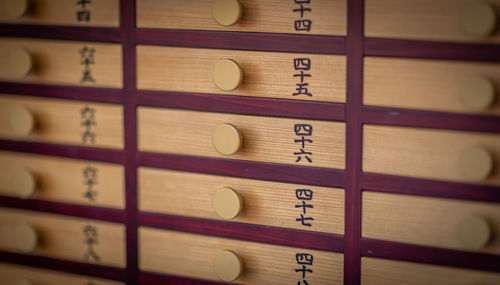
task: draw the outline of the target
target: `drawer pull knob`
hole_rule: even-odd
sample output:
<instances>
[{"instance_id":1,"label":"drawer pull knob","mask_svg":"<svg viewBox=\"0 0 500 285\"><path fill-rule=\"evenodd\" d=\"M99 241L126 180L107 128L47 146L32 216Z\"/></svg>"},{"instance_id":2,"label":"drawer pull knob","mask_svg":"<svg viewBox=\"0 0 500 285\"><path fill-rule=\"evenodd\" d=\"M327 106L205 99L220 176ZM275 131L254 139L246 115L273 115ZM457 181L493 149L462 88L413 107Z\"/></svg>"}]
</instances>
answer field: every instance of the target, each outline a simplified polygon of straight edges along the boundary
<instances>
[{"instance_id":1,"label":"drawer pull knob","mask_svg":"<svg viewBox=\"0 0 500 285\"><path fill-rule=\"evenodd\" d=\"M220 125L216 127L213 133L212 139L213 145L217 152L223 155L231 155L237 153L241 147L243 139L241 132L234 126L230 124L225 123Z\"/></svg>"},{"instance_id":2,"label":"drawer pull knob","mask_svg":"<svg viewBox=\"0 0 500 285\"><path fill-rule=\"evenodd\" d=\"M212 4L212 14L215 21L219 24L223 26L231 26L237 23L241 19L243 11L243 5L237 0L214 0Z\"/></svg>"},{"instance_id":3,"label":"drawer pull knob","mask_svg":"<svg viewBox=\"0 0 500 285\"><path fill-rule=\"evenodd\" d=\"M240 257L233 252L228 250L221 250L215 257L213 264L214 271L218 278L224 281L228 282L236 280L241 274L243 270L243 263Z\"/></svg>"},{"instance_id":4,"label":"drawer pull knob","mask_svg":"<svg viewBox=\"0 0 500 285\"><path fill-rule=\"evenodd\" d=\"M33 65L33 61L32 57L28 51L24 49L20 48L11 48L6 51L5 58L6 66L5 64L6 71L5 69L6 76L13 77L11 78L21 79L25 77L32 71Z\"/></svg>"},{"instance_id":5,"label":"drawer pull knob","mask_svg":"<svg viewBox=\"0 0 500 285\"><path fill-rule=\"evenodd\" d=\"M27 107L21 106L15 106L10 109L9 120L9 125L12 133L17 136L27 136L31 134L34 130L35 126L35 119L31 111L26 108Z\"/></svg>"},{"instance_id":6,"label":"drawer pull knob","mask_svg":"<svg viewBox=\"0 0 500 285\"><path fill-rule=\"evenodd\" d=\"M29 8L29 4L30 4L28 0L2 0L2 2L3 8L6 14L10 17L16 18L20 18L26 14Z\"/></svg>"},{"instance_id":7,"label":"drawer pull knob","mask_svg":"<svg viewBox=\"0 0 500 285\"><path fill-rule=\"evenodd\" d=\"M21 198L29 198L33 196L36 190L36 179L35 175L31 172L25 169L15 169L11 176L12 182L12 187L15 193Z\"/></svg>"},{"instance_id":8,"label":"drawer pull knob","mask_svg":"<svg viewBox=\"0 0 500 285\"><path fill-rule=\"evenodd\" d=\"M230 59L224 59L217 62L214 67L213 72L213 81L216 86L221 90L226 91L230 91L234 90L240 86L242 82L243 78L243 72L239 65L234 61Z\"/></svg>"},{"instance_id":9,"label":"drawer pull knob","mask_svg":"<svg viewBox=\"0 0 500 285\"><path fill-rule=\"evenodd\" d=\"M495 88L493 82L487 78L482 76L473 76L466 79L463 83L461 92L461 96L463 101L470 109L475 110L484 110L491 106L495 99Z\"/></svg>"},{"instance_id":10,"label":"drawer pull knob","mask_svg":"<svg viewBox=\"0 0 500 285\"><path fill-rule=\"evenodd\" d=\"M479 37L485 37L491 35L495 31L497 22L495 9L490 4L485 1L474 1L468 6L466 6L462 13L461 18L461 23L463 28L465 32L472 36Z\"/></svg>"},{"instance_id":11,"label":"drawer pull knob","mask_svg":"<svg viewBox=\"0 0 500 285\"><path fill-rule=\"evenodd\" d=\"M490 239L491 235L491 230L489 225L487 221L482 217L474 215L464 217L459 223L458 228L458 238L460 243L463 247L468 249L479 250L487 244Z\"/></svg>"},{"instance_id":12,"label":"drawer pull knob","mask_svg":"<svg viewBox=\"0 0 500 285\"><path fill-rule=\"evenodd\" d=\"M38 245L39 239L38 234L33 226L27 223L20 223L15 226L14 233L16 249L25 253L29 253L34 251Z\"/></svg>"},{"instance_id":13,"label":"drawer pull knob","mask_svg":"<svg viewBox=\"0 0 500 285\"><path fill-rule=\"evenodd\" d=\"M479 181L485 179L489 176L492 171L493 167L493 159L491 153L486 149L482 147L471 147L462 152L459 159L459 166L461 171L464 178L475 181Z\"/></svg>"},{"instance_id":14,"label":"drawer pull knob","mask_svg":"<svg viewBox=\"0 0 500 285\"><path fill-rule=\"evenodd\" d=\"M215 211L218 216L224 219L230 220L238 216L242 209L243 201L240 195L234 190L230 188L221 188L216 191L213 198L212 204Z\"/></svg>"}]
</instances>

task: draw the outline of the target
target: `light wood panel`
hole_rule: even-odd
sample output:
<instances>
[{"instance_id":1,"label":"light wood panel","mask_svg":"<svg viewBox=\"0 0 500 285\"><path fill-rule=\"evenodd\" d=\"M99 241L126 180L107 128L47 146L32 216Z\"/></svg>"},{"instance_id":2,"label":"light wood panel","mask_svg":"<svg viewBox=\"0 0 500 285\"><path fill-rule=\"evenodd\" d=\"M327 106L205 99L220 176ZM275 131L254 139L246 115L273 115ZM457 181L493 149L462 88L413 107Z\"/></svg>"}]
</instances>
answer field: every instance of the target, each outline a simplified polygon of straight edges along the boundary
<instances>
[{"instance_id":1,"label":"light wood panel","mask_svg":"<svg viewBox=\"0 0 500 285\"><path fill-rule=\"evenodd\" d=\"M310 32L304 31L296 31L295 26L295 20L302 20L300 11L293 12L294 9L300 9L300 5L292 1L280 0L239 0L244 7L242 19L233 26L225 27L218 24L212 17L212 0L206 0L139 0L137 4L137 25L141 28L157 28L199 30L210 30L252 32L317 34L330 35L347 35L347 0L318 0L303 4L303 8L311 11L304 11L303 18L312 21Z\"/></svg>"},{"instance_id":2,"label":"light wood panel","mask_svg":"<svg viewBox=\"0 0 500 285\"><path fill-rule=\"evenodd\" d=\"M8 196L18 196L9 185L12 185L12 173L21 169L26 169L32 173L36 178L37 182L37 190L32 198L42 200L63 202L94 206L109 207L123 209L125 204L124 199L124 166L90 161L67 159L53 157L10 152L0 151L0 194Z\"/></svg>"},{"instance_id":3,"label":"light wood panel","mask_svg":"<svg viewBox=\"0 0 500 285\"><path fill-rule=\"evenodd\" d=\"M463 10L473 1L467 0L408 0L404 1L400 0L366 0L365 5L365 35L371 37L393 38L425 40L467 42L500 43L500 35L497 28L496 33L492 36L484 38L471 36L466 33L461 26L460 17ZM497 13L500 11L500 0L488 0L488 2L495 6Z\"/></svg>"},{"instance_id":4,"label":"light wood panel","mask_svg":"<svg viewBox=\"0 0 500 285\"><path fill-rule=\"evenodd\" d=\"M52 40L0 38L0 80L27 83L70 85L96 87L122 88L123 84L122 75L122 52L120 44L115 44L88 42L60 41ZM23 78L16 78L11 76L7 63L9 54L8 51L14 48L24 49L30 53L34 64L34 68L28 76ZM88 58L90 62L87 67L84 63ZM85 77L85 72L88 68L89 72Z\"/></svg>"},{"instance_id":5,"label":"light wood panel","mask_svg":"<svg viewBox=\"0 0 500 285\"><path fill-rule=\"evenodd\" d=\"M399 284L418 285L431 285L454 284L459 285L482 284L500 284L500 274L448 267L405 262L363 257L361 260L361 284L372 285L395 285Z\"/></svg>"},{"instance_id":6,"label":"light wood panel","mask_svg":"<svg viewBox=\"0 0 500 285\"><path fill-rule=\"evenodd\" d=\"M363 171L386 174L442 180L496 185L500 185L500 168L494 166L491 174L486 179L479 181L470 181L462 175L459 165L459 158L462 152L471 147L484 147L492 154L494 165L498 166L500 162L500 136L493 134L437 130L409 128L365 125L363 136Z\"/></svg>"},{"instance_id":7,"label":"light wood panel","mask_svg":"<svg viewBox=\"0 0 500 285\"><path fill-rule=\"evenodd\" d=\"M495 115L500 115L500 106L498 98L486 111L477 111L469 109L461 97L462 85L465 80L472 76L484 76L493 82L497 91L497 99L500 95L500 65L491 63L478 63L445 61L366 57L364 61L364 104L369 105L441 111Z\"/></svg>"},{"instance_id":8,"label":"light wood panel","mask_svg":"<svg viewBox=\"0 0 500 285\"><path fill-rule=\"evenodd\" d=\"M148 228L139 228L139 266L141 270L203 279L218 280L213 270L212 264L215 256L220 250L231 250L243 259L243 274L234 282L240 284L296 284L303 281L302 272L296 272L295 269L302 269L302 265L297 264L296 254L309 254L313 256L312 265L304 265L313 272L305 272L305 280L310 284L343 284L343 254L336 253L256 243L163 230Z\"/></svg>"},{"instance_id":9,"label":"light wood panel","mask_svg":"<svg viewBox=\"0 0 500 285\"><path fill-rule=\"evenodd\" d=\"M145 107L139 107L138 112L138 147L140 151L156 152L213 157L280 163L307 166L345 169L345 124L337 122L327 122L297 119L274 118L180 110ZM212 134L215 127L228 122L238 128L243 135L243 145L239 152L230 156L223 156L216 151L212 144ZM302 142L295 143L294 140L301 140L301 136L297 136L294 130L295 124L309 124L313 126L312 135L303 137L314 141L305 143L304 152L311 152L311 155L294 155L295 152L300 153ZM296 162L299 156L301 161ZM307 161L308 156L312 162Z\"/></svg>"},{"instance_id":10,"label":"light wood panel","mask_svg":"<svg viewBox=\"0 0 500 285\"><path fill-rule=\"evenodd\" d=\"M75 101L0 94L0 137L10 139L85 146L123 149L123 107L116 105L79 101ZM21 106L26 108L33 114L35 121L35 129L29 136L17 136L13 133L9 124L10 110L16 106ZM95 122L88 127L84 124L91 118L93 112L94 118L89 122Z\"/></svg>"},{"instance_id":11,"label":"light wood panel","mask_svg":"<svg viewBox=\"0 0 500 285\"><path fill-rule=\"evenodd\" d=\"M123 283L87 276L70 274L66 273L49 270L45 270L31 267L22 266L4 263L0 263L0 281L4 284L18 284L23 280L30 281L36 285L40 284L61 285L66 285L70 284L75 285L119 285Z\"/></svg>"},{"instance_id":12,"label":"light wood panel","mask_svg":"<svg viewBox=\"0 0 500 285\"><path fill-rule=\"evenodd\" d=\"M50 25L90 26L119 27L119 0L104 0L82 1L83 2L91 2L85 4L83 9L81 4L77 4L78 1L58 0L30 0L30 10L22 18L14 18L9 16L5 13L2 1L0 1L0 22L6 23L21 24Z\"/></svg>"},{"instance_id":13,"label":"light wood panel","mask_svg":"<svg viewBox=\"0 0 500 285\"><path fill-rule=\"evenodd\" d=\"M124 226L120 224L69 217L57 215L4 208L0 208L0 249L13 252L18 252L15 243L14 229L18 223L29 223L35 228L40 237L40 245L30 254L74 261L93 263L124 268L126 263L125 250L125 230ZM86 230L89 226L96 230L96 236L92 235ZM94 243L90 247L87 243L90 238L94 238ZM91 255L90 249L97 255Z\"/></svg>"},{"instance_id":14,"label":"light wood panel","mask_svg":"<svg viewBox=\"0 0 500 285\"><path fill-rule=\"evenodd\" d=\"M476 251L485 253L500 254L500 208L500 204L421 197L369 192L364 191L362 201L362 233L363 237L421 245L471 251L475 251L461 246L457 235L459 220L470 215L478 215L487 220L492 231L492 238L485 247Z\"/></svg>"},{"instance_id":15,"label":"light wood panel","mask_svg":"<svg viewBox=\"0 0 500 285\"><path fill-rule=\"evenodd\" d=\"M235 178L147 168L139 168L138 178L139 198L139 210L145 211L213 219L221 219L215 212L212 205L214 195L217 190L224 187L233 188L243 199L243 209L239 216L232 220L238 222L265 225L339 234L344 234L344 193L342 189L290 184ZM304 190L296 193L296 189L306 189L312 191L311 200L305 200ZM311 226L303 225L301 215L305 218L311 218L315 220L304 220L304 224L308 224ZM306 207L302 207L304 200Z\"/></svg>"},{"instance_id":16,"label":"light wood panel","mask_svg":"<svg viewBox=\"0 0 500 285\"><path fill-rule=\"evenodd\" d=\"M137 89L161 90L246 96L336 102L345 102L346 92L346 56L330 55L319 55L267 52L208 49L146 46L137 46ZM236 90L225 92L217 88L212 79L214 67L218 61L227 58L234 60L243 70L243 82ZM307 58L303 64L298 64L296 68L308 68L308 70L296 70L294 59ZM305 75L302 81L301 72Z\"/></svg>"}]
</instances>

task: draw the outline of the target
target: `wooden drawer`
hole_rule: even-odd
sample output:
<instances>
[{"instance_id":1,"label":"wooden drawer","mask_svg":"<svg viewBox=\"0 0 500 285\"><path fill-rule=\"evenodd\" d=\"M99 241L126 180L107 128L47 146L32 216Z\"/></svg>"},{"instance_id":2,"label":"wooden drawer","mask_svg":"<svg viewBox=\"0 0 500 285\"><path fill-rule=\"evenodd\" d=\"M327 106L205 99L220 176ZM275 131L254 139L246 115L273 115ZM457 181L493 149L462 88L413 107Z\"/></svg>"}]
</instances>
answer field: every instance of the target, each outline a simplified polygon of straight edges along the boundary
<instances>
[{"instance_id":1,"label":"wooden drawer","mask_svg":"<svg viewBox=\"0 0 500 285\"><path fill-rule=\"evenodd\" d=\"M230 251L238 256L242 265L241 275L234 282L240 284L296 284L305 280L310 284L343 284L343 255L338 253L271 245L184 233L150 228L139 228L139 266L141 270L146 271L213 280L220 280L214 267L214 261L218 258L221 251Z\"/></svg>"},{"instance_id":2,"label":"wooden drawer","mask_svg":"<svg viewBox=\"0 0 500 285\"><path fill-rule=\"evenodd\" d=\"M364 191L362 201L362 237L429 246L487 253L500 255L500 204L443 199L368 192ZM470 229L467 233L475 235L471 237L461 235L462 229ZM486 228L467 226L480 224L486 220ZM476 246L471 246L471 242L477 242ZM484 233L489 235L479 236ZM471 221L471 217L476 217Z\"/></svg>"},{"instance_id":3,"label":"wooden drawer","mask_svg":"<svg viewBox=\"0 0 500 285\"><path fill-rule=\"evenodd\" d=\"M122 75L122 53L121 46L117 44L86 42L59 41L53 40L0 38L0 80L5 81L28 83L50 84L84 86L116 88L122 88L123 84Z\"/></svg>"},{"instance_id":4,"label":"wooden drawer","mask_svg":"<svg viewBox=\"0 0 500 285\"><path fill-rule=\"evenodd\" d=\"M244 223L259 224L303 230L340 234L344 234L344 191L341 189L279 183L227 177L147 168L139 168L138 178L139 198L139 210L144 211L213 219L226 219Z\"/></svg>"},{"instance_id":5,"label":"wooden drawer","mask_svg":"<svg viewBox=\"0 0 500 285\"><path fill-rule=\"evenodd\" d=\"M213 14L217 12L212 0L186 1L174 0L139 0L137 4L137 27L142 28L154 28L200 30L214 30L248 32L283 33L335 35L347 35L347 0L294 1L278 0L239 0L242 6L241 16L238 20L237 11L231 10L224 14L234 20L228 23L222 20L220 25ZM235 19L237 22L230 26L223 26L234 22Z\"/></svg>"},{"instance_id":6,"label":"wooden drawer","mask_svg":"<svg viewBox=\"0 0 500 285\"><path fill-rule=\"evenodd\" d=\"M453 284L459 285L482 284L500 284L500 274L470 270L447 267L406 262L369 258L365 257L361 259L361 284L374 285L395 285L399 284L418 285L430 285Z\"/></svg>"},{"instance_id":7,"label":"wooden drawer","mask_svg":"<svg viewBox=\"0 0 500 285\"><path fill-rule=\"evenodd\" d=\"M500 0L477 1L461 0L409 0L405 1L397 0L365 0L365 35L369 37L395 38L423 40L470 42L500 43L500 33L496 26L498 22L498 14L500 10ZM485 2L489 4L485 6Z\"/></svg>"},{"instance_id":8,"label":"wooden drawer","mask_svg":"<svg viewBox=\"0 0 500 285\"><path fill-rule=\"evenodd\" d=\"M66 285L70 284L75 285L119 285L124 283L79 275L68 274L66 273L40 269L29 267L3 263L0 263L0 281L4 284L13 284L36 285L40 284L51 285Z\"/></svg>"},{"instance_id":9,"label":"wooden drawer","mask_svg":"<svg viewBox=\"0 0 500 285\"><path fill-rule=\"evenodd\" d=\"M119 27L119 0L80 1L54 0L32 0L28 1L22 0L18 0L16 5L10 4L14 0L2 0L0 3L0 22L4 23L19 24L52 25L89 26ZM76 2L83 2L79 4Z\"/></svg>"},{"instance_id":10,"label":"wooden drawer","mask_svg":"<svg viewBox=\"0 0 500 285\"><path fill-rule=\"evenodd\" d=\"M500 135L491 134L409 128L365 125L363 136L363 170L369 172L414 177L463 182L469 182L494 185L500 185L500 170L498 166L500 162Z\"/></svg>"},{"instance_id":11,"label":"wooden drawer","mask_svg":"<svg viewBox=\"0 0 500 285\"><path fill-rule=\"evenodd\" d=\"M0 94L0 138L62 144L123 149L123 107L116 105L88 102L22 96L4 95Z\"/></svg>"},{"instance_id":12,"label":"wooden drawer","mask_svg":"<svg viewBox=\"0 0 500 285\"><path fill-rule=\"evenodd\" d=\"M246 160L281 163L296 165L345 169L345 124L338 122L327 122L297 119L275 118L252 116L214 113L144 107L138 107L138 147L140 151L156 152L213 157L222 157ZM216 151L213 142L218 127L227 124L234 126L241 135L241 146L234 155L222 155ZM229 135L226 140L230 142L234 137Z\"/></svg>"},{"instance_id":13,"label":"wooden drawer","mask_svg":"<svg viewBox=\"0 0 500 285\"><path fill-rule=\"evenodd\" d=\"M36 255L81 262L86 262L125 268L125 227L120 224L49 214L4 208L0 208L0 250Z\"/></svg>"},{"instance_id":14,"label":"wooden drawer","mask_svg":"<svg viewBox=\"0 0 500 285\"><path fill-rule=\"evenodd\" d=\"M70 203L94 206L107 207L123 209L125 204L124 197L124 166L90 161L67 159L53 157L10 152L0 151L0 195Z\"/></svg>"},{"instance_id":15,"label":"wooden drawer","mask_svg":"<svg viewBox=\"0 0 500 285\"><path fill-rule=\"evenodd\" d=\"M333 102L345 102L346 92L346 56L332 55L322 55L264 52L190 48L146 46L137 46L137 89L158 90L233 95ZM228 58L237 64L224 75L216 66ZM237 89L231 90L216 84L216 75L228 79ZM242 74L242 79L238 75L238 67Z\"/></svg>"},{"instance_id":16,"label":"wooden drawer","mask_svg":"<svg viewBox=\"0 0 500 285\"><path fill-rule=\"evenodd\" d=\"M500 65L491 63L478 63L404 59L367 57L364 61L364 104L369 105L440 111L483 114L500 116L500 107L498 96L500 89Z\"/></svg>"}]
</instances>

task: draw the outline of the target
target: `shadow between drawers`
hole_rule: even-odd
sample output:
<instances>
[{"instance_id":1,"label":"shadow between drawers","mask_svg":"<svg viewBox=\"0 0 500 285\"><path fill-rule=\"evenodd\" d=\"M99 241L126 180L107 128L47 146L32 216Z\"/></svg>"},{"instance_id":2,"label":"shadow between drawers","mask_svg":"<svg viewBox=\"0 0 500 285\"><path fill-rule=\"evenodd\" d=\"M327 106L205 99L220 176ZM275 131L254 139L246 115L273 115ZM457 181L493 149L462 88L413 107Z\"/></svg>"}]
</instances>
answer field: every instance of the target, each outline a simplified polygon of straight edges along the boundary
<instances>
[{"instance_id":1,"label":"shadow between drawers","mask_svg":"<svg viewBox=\"0 0 500 285\"><path fill-rule=\"evenodd\" d=\"M119 28L89 27L65 26L37 25L17 24L0 24L0 36L5 37L41 38L48 39L83 41L106 42L120 42Z\"/></svg>"},{"instance_id":2,"label":"shadow between drawers","mask_svg":"<svg viewBox=\"0 0 500 285\"><path fill-rule=\"evenodd\" d=\"M139 272L139 280L142 285L164 285L162 284L171 285L214 285L221 284L219 285L227 284L229 283L221 283L213 281L204 280L181 277L162 274L147 272Z\"/></svg>"}]
</instances>

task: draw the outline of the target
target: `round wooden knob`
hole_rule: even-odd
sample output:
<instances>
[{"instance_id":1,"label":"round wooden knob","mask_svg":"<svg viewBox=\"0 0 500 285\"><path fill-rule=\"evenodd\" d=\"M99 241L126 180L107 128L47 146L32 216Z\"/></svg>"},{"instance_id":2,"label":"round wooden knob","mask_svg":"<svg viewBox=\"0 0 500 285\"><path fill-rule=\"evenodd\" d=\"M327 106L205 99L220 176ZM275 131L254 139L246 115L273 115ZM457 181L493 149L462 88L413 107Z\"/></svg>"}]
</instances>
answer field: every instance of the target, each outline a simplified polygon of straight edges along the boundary
<instances>
[{"instance_id":1,"label":"round wooden knob","mask_svg":"<svg viewBox=\"0 0 500 285\"><path fill-rule=\"evenodd\" d=\"M17 285L34 285L34 283L28 280L24 279L23 280L19 280L16 284Z\"/></svg>"},{"instance_id":2,"label":"round wooden knob","mask_svg":"<svg viewBox=\"0 0 500 285\"><path fill-rule=\"evenodd\" d=\"M459 223L458 228L458 238L460 243L464 248L477 250L480 249L486 245L490 239L491 235L491 230L489 225L487 221L482 217L474 215L464 217Z\"/></svg>"},{"instance_id":3,"label":"round wooden knob","mask_svg":"<svg viewBox=\"0 0 500 285\"><path fill-rule=\"evenodd\" d=\"M243 5L237 0L213 0L212 9L212 14L215 21L219 24L223 26L231 26L237 23L241 19L243 11Z\"/></svg>"},{"instance_id":4,"label":"round wooden knob","mask_svg":"<svg viewBox=\"0 0 500 285\"><path fill-rule=\"evenodd\" d=\"M487 78L482 76L473 76L468 78L463 82L461 96L463 101L470 109L475 110L484 110L491 106L495 99L495 88L493 82Z\"/></svg>"},{"instance_id":5,"label":"round wooden knob","mask_svg":"<svg viewBox=\"0 0 500 285\"><path fill-rule=\"evenodd\" d=\"M471 4L464 9L461 16L461 23L463 28L465 32L472 36L481 37L489 36L495 31L497 22L495 8L486 1L472 1Z\"/></svg>"},{"instance_id":6,"label":"round wooden knob","mask_svg":"<svg viewBox=\"0 0 500 285\"><path fill-rule=\"evenodd\" d=\"M38 235L34 227L29 224L25 223L21 223L17 225L14 230L15 244L16 248L20 251L27 253L33 252L36 248L38 244Z\"/></svg>"},{"instance_id":7,"label":"round wooden knob","mask_svg":"<svg viewBox=\"0 0 500 285\"><path fill-rule=\"evenodd\" d=\"M6 66L8 73L8 75L14 78L18 78L18 79L26 77L31 71L33 66L33 62L32 58L30 54L27 50L20 48L11 48L6 51Z\"/></svg>"},{"instance_id":8,"label":"round wooden knob","mask_svg":"<svg viewBox=\"0 0 500 285\"><path fill-rule=\"evenodd\" d=\"M460 169L464 178L477 181L485 179L489 176L492 171L493 167L493 159L491 153L486 149L482 147L471 147L462 152L461 156L460 154L459 165Z\"/></svg>"},{"instance_id":9,"label":"round wooden knob","mask_svg":"<svg viewBox=\"0 0 500 285\"><path fill-rule=\"evenodd\" d=\"M13 171L11 178L12 180L12 186L14 191L19 197L24 198L29 198L33 196L35 192L36 188L36 179L33 173L25 169L17 169Z\"/></svg>"},{"instance_id":10,"label":"round wooden knob","mask_svg":"<svg viewBox=\"0 0 500 285\"><path fill-rule=\"evenodd\" d=\"M239 194L234 190L230 188L222 188L217 190L213 198L213 207L215 211L218 216L224 219L232 219L238 216L242 209L243 201Z\"/></svg>"},{"instance_id":11,"label":"round wooden knob","mask_svg":"<svg viewBox=\"0 0 500 285\"><path fill-rule=\"evenodd\" d=\"M9 119L9 123L12 134L19 136L26 136L30 135L33 131L35 126L35 121L34 116L30 110L23 106L13 106L10 110Z\"/></svg>"},{"instance_id":12,"label":"round wooden knob","mask_svg":"<svg viewBox=\"0 0 500 285\"><path fill-rule=\"evenodd\" d=\"M230 124L225 123L216 127L213 133L212 141L213 145L217 152L223 155L230 155L234 154L240 150L242 143L243 137L240 131L234 126Z\"/></svg>"},{"instance_id":13,"label":"round wooden knob","mask_svg":"<svg viewBox=\"0 0 500 285\"><path fill-rule=\"evenodd\" d=\"M233 251L223 250L216 255L213 263L214 271L218 278L224 281L228 282L236 280L241 274L243 270L243 263L239 256L232 252Z\"/></svg>"},{"instance_id":14,"label":"round wooden knob","mask_svg":"<svg viewBox=\"0 0 500 285\"><path fill-rule=\"evenodd\" d=\"M235 61L228 59L224 59L217 62L214 67L213 72L213 81L216 86L220 89L224 91L230 91L234 90L239 87L243 79L243 71Z\"/></svg>"},{"instance_id":15,"label":"round wooden knob","mask_svg":"<svg viewBox=\"0 0 500 285\"><path fill-rule=\"evenodd\" d=\"M2 0L3 9L8 16L15 18L20 18L26 14L29 8L29 1L27 0Z\"/></svg>"}]
</instances>

